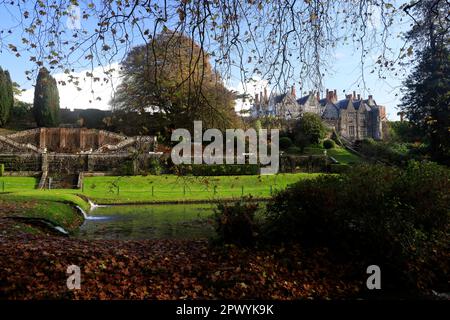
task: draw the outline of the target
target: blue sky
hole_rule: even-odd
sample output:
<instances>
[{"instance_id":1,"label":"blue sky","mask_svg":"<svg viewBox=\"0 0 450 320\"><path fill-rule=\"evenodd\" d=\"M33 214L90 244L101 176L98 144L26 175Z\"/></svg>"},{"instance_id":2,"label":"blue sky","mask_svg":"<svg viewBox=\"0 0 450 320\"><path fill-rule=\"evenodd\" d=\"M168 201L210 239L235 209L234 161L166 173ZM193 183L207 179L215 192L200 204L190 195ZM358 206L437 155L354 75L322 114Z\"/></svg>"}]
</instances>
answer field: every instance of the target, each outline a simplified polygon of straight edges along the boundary
<instances>
[{"instance_id":1,"label":"blue sky","mask_svg":"<svg viewBox=\"0 0 450 320\"><path fill-rule=\"evenodd\" d=\"M392 74L388 74L388 79L378 79L377 73L371 73L372 65L377 58L376 48L366 59L366 66L364 74L366 87L362 86L361 78L360 51L351 44L346 46L337 46L328 59L328 64L333 67L325 72L325 77L323 78L324 88L337 90L339 98L343 98L346 94L356 91L366 97L372 93L378 104L386 105L388 118L393 120L398 119L396 108L400 101L401 94L400 90L402 77L406 76L404 72L396 77ZM114 88L119 83L118 74L115 72L113 83L105 84L98 83L92 84L91 82L81 83L82 91L78 91L72 86L60 87L61 106L69 108L99 108L104 109L108 108L108 102ZM14 53L4 49L0 54L0 66L10 71L13 81L18 82L23 89L28 89L23 95L22 99L26 101L32 101L34 78L30 81L26 79L25 71L29 70L33 66L29 59L30 55L25 52L21 52L21 57L16 57ZM244 91L238 69L232 69L231 79L227 81L227 86L237 91ZM9 12L0 10L0 30L14 23ZM23 35L16 30L5 40L4 44L11 43L19 44ZM86 72L91 70L85 66L73 66L81 78ZM390 39L389 44L394 48L399 49L403 42L397 39ZM64 80L66 76L60 71L55 71L54 74L57 80ZM259 91L259 87L255 90L250 84L246 86L249 95ZM396 31L399 32L407 28L408 22L396 26ZM84 21L82 28L91 28L94 26ZM297 89L297 95L300 97L298 81L295 81ZM257 85L261 86L265 84L265 80L261 79ZM103 74L100 67L96 71L99 75ZM304 88L304 90L313 90L316 88ZM237 104L242 108L242 101ZM101 97L100 101L94 98ZM118 70L118 65L113 66ZM94 94L90 93L93 89Z\"/></svg>"}]
</instances>

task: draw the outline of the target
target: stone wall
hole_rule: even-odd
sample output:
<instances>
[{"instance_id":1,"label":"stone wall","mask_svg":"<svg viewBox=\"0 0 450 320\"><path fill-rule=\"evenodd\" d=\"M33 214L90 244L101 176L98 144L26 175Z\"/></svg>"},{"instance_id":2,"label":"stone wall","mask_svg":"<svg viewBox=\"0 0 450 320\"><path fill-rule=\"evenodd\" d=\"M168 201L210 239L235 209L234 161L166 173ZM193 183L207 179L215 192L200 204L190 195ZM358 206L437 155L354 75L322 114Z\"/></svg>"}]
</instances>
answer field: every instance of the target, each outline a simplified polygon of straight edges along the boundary
<instances>
[{"instance_id":1,"label":"stone wall","mask_svg":"<svg viewBox=\"0 0 450 320\"><path fill-rule=\"evenodd\" d=\"M7 135L7 139L8 138L22 144L26 144L29 143L33 145L38 147L39 145L40 134L40 130L41 129L37 128L36 129L32 129L18 132L13 134Z\"/></svg>"},{"instance_id":2,"label":"stone wall","mask_svg":"<svg viewBox=\"0 0 450 320\"><path fill-rule=\"evenodd\" d=\"M13 172L24 171L41 171L41 155L33 153L10 154L0 153L0 163L3 163L5 166L5 170L8 172L15 171Z\"/></svg>"}]
</instances>

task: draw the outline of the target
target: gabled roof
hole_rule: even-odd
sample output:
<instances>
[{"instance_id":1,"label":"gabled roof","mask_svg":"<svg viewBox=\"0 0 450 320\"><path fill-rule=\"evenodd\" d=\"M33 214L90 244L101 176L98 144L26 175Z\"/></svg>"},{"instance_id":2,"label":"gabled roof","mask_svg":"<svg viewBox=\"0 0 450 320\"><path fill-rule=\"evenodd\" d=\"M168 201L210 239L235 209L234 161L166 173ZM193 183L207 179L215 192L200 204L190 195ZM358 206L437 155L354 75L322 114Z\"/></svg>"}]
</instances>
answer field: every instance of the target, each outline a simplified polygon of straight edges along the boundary
<instances>
[{"instance_id":1,"label":"gabled roof","mask_svg":"<svg viewBox=\"0 0 450 320\"><path fill-rule=\"evenodd\" d=\"M354 110L359 110L359 109L361 105L362 100L354 100L352 101L353 107L356 109Z\"/></svg>"},{"instance_id":2,"label":"gabled roof","mask_svg":"<svg viewBox=\"0 0 450 320\"><path fill-rule=\"evenodd\" d=\"M310 94L307 95L302 97L298 99L297 98L297 102L301 105L304 105L308 100L310 96Z\"/></svg>"},{"instance_id":3,"label":"gabled roof","mask_svg":"<svg viewBox=\"0 0 450 320\"><path fill-rule=\"evenodd\" d=\"M273 96L273 102L276 103L281 103L286 96L287 95L285 92L284 94L280 94Z\"/></svg>"},{"instance_id":4,"label":"gabled roof","mask_svg":"<svg viewBox=\"0 0 450 320\"><path fill-rule=\"evenodd\" d=\"M335 105L340 109L347 109L347 107L349 103L349 99L342 99L344 100L339 100Z\"/></svg>"},{"instance_id":5,"label":"gabled roof","mask_svg":"<svg viewBox=\"0 0 450 320\"><path fill-rule=\"evenodd\" d=\"M328 102L329 101L325 98L323 98L319 100L319 104L322 106L325 106Z\"/></svg>"}]
</instances>

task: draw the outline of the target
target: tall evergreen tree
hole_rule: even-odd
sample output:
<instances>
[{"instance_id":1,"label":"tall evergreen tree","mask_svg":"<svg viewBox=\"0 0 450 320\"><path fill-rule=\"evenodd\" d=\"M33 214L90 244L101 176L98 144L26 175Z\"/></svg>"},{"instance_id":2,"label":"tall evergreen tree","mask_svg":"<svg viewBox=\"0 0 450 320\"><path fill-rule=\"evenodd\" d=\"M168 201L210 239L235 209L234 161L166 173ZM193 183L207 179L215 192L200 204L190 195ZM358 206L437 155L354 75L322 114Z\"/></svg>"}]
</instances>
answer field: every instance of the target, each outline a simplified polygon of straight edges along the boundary
<instances>
[{"instance_id":1,"label":"tall evergreen tree","mask_svg":"<svg viewBox=\"0 0 450 320\"><path fill-rule=\"evenodd\" d=\"M4 126L8 120L14 104L13 85L8 71L3 71L0 67L0 127Z\"/></svg>"},{"instance_id":2,"label":"tall evergreen tree","mask_svg":"<svg viewBox=\"0 0 450 320\"><path fill-rule=\"evenodd\" d=\"M59 125L59 113L60 109L59 100L59 94L56 81L50 74L46 68L41 68L38 75L35 88L33 110L34 115L37 125L41 127L53 127Z\"/></svg>"},{"instance_id":3,"label":"tall evergreen tree","mask_svg":"<svg viewBox=\"0 0 450 320\"><path fill-rule=\"evenodd\" d=\"M416 23L406 36L415 45L417 62L412 73L404 83L405 88L401 108L413 125L420 129L430 142L431 155L437 161L450 164L450 53L449 49L450 39L447 31L450 27L448 22L446 1L438 0L427 0L414 4L414 13L416 17Z\"/></svg>"}]
</instances>

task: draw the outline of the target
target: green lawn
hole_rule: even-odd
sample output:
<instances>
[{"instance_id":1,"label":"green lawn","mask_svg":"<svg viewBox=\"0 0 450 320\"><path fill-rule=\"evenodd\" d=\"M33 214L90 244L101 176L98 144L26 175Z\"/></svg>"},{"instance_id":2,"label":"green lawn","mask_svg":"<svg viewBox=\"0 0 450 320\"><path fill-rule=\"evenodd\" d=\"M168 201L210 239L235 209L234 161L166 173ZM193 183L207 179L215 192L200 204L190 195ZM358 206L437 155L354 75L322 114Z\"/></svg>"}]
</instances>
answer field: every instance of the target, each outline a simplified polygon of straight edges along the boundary
<instances>
[{"instance_id":1,"label":"green lawn","mask_svg":"<svg viewBox=\"0 0 450 320\"><path fill-rule=\"evenodd\" d=\"M344 148L337 146L335 148L327 150L327 154L340 162L338 163L344 164L359 163L363 162L363 159L357 155L351 152ZM320 147L306 147L304 151L305 156L306 155L323 155L325 149Z\"/></svg>"},{"instance_id":2,"label":"green lawn","mask_svg":"<svg viewBox=\"0 0 450 320\"><path fill-rule=\"evenodd\" d=\"M75 205L77 205L86 211L89 210L89 204L79 197L78 198L77 194L81 194L80 190L69 189L59 190L38 190L30 190L10 193L0 194L0 199L15 201L27 201L29 200L46 201L64 203L69 203Z\"/></svg>"},{"instance_id":3,"label":"green lawn","mask_svg":"<svg viewBox=\"0 0 450 320\"><path fill-rule=\"evenodd\" d=\"M18 191L31 190L35 189L35 188L38 183L38 179L34 177L12 177L9 176L5 177L0 177L0 192L14 192Z\"/></svg>"},{"instance_id":4,"label":"green lawn","mask_svg":"<svg viewBox=\"0 0 450 320\"><path fill-rule=\"evenodd\" d=\"M56 191L49 191L49 192L37 190L9 193L0 195L0 204L1 212L0 216L14 216L38 218L43 218L51 221L61 226L70 231L77 229L84 219L74 211L73 205L77 205L81 207L85 210L89 210L89 205L79 197L73 194Z\"/></svg>"},{"instance_id":5,"label":"green lawn","mask_svg":"<svg viewBox=\"0 0 450 320\"><path fill-rule=\"evenodd\" d=\"M319 174L298 173L296 174L285 174L256 176L232 176L198 177L189 176L179 177L172 175L148 176L113 177L86 177L84 181L84 189L83 194L99 203L117 203L179 201L200 200L227 199L239 198L240 196L268 197L277 190L283 189L288 185L303 179L315 178Z\"/></svg>"},{"instance_id":6,"label":"green lawn","mask_svg":"<svg viewBox=\"0 0 450 320\"><path fill-rule=\"evenodd\" d=\"M9 177L1 178L7 180L5 192L12 192L1 196L11 199L33 199L47 201L62 201L75 203L81 207L86 205L76 194L85 195L97 203L105 204L166 202L201 201L219 199L230 199L239 198L243 195L261 198L266 198L277 191L283 189L288 185L303 179L312 179L320 174L297 173L295 174L284 174L272 175L199 177L187 176L180 177L173 175L126 176L120 177L115 176L93 177L85 177L83 190L66 189L62 190L39 190L33 189L36 180L32 178L15 178L9 182Z\"/></svg>"}]
</instances>

